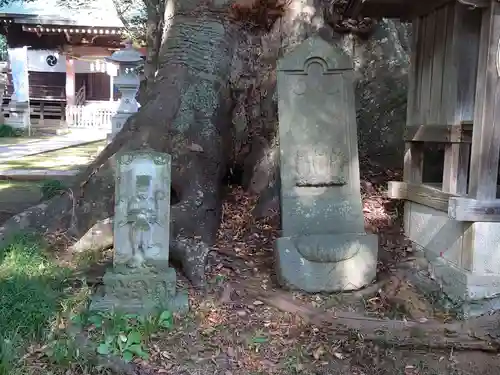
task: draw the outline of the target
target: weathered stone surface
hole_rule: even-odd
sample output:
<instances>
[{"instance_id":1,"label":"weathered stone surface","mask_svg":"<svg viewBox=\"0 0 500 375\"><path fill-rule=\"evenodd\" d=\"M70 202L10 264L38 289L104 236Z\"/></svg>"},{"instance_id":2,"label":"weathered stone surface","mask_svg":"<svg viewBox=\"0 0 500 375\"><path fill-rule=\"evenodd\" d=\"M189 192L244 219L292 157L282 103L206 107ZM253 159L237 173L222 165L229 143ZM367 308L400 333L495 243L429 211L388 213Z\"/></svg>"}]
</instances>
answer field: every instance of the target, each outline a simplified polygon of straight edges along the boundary
<instances>
[{"instance_id":1,"label":"weathered stone surface","mask_svg":"<svg viewBox=\"0 0 500 375\"><path fill-rule=\"evenodd\" d=\"M170 227L170 206L171 160L170 155L149 150L134 152L126 152L117 155L116 160L117 175L115 191L115 206L114 229L115 253L114 264L119 265L132 262L139 266L144 260L168 261L169 253Z\"/></svg>"},{"instance_id":2,"label":"weathered stone surface","mask_svg":"<svg viewBox=\"0 0 500 375\"><path fill-rule=\"evenodd\" d=\"M20 129L25 129L29 128L30 120L30 113L29 106L28 102L18 102L11 99L9 106L9 116L7 120L7 124L13 128Z\"/></svg>"},{"instance_id":3,"label":"weathered stone surface","mask_svg":"<svg viewBox=\"0 0 500 375\"><path fill-rule=\"evenodd\" d=\"M163 310L167 309L171 311L182 312L186 312L188 308L188 298L186 293L177 293L176 288L176 274L174 269L165 264L165 268L156 264L148 269L127 269L118 267L105 274L104 279L104 288L102 288L92 302L91 309L108 311L117 310L131 313L148 314L156 310Z\"/></svg>"},{"instance_id":4,"label":"weathered stone surface","mask_svg":"<svg viewBox=\"0 0 500 375\"><path fill-rule=\"evenodd\" d=\"M361 199L353 84L353 63L341 44L331 44L317 35L308 39L283 58L278 66L279 125L280 147L281 198L281 217L283 237L277 241L276 250L279 277L285 285L312 292L333 291L359 288L371 282L375 276L378 246L376 236L365 234Z\"/></svg>"},{"instance_id":5,"label":"weathered stone surface","mask_svg":"<svg viewBox=\"0 0 500 375\"><path fill-rule=\"evenodd\" d=\"M275 252L279 271L279 279L282 286L314 293L314 292L345 291L360 289L373 281L376 275L378 240L376 236L367 234L349 234L345 235L322 235L320 241L325 245L324 252L325 258L320 261L313 261L304 256L296 245L298 239L305 241L309 239L314 242L316 236L282 237L277 240ZM340 257L347 253L351 256L338 261L334 260L336 256Z\"/></svg>"},{"instance_id":6,"label":"weathered stone surface","mask_svg":"<svg viewBox=\"0 0 500 375\"><path fill-rule=\"evenodd\" d=\"M412 202L406 202L405 207L406 218L405 229L406 236L411 240L416 251L415 255L425 257L428 269L420 274L422 280L416 284L425 294L439 294L444 302L444 307L452 309L465 317L477 316L497 309L500 305L500 274L495 271L495 266L499 263L497 254L499 239L498 223L471 223L458 222L449 218L446 213ZM437 286L438 293L428 286L431 278Z\"/></svg>"},{"instance_id":7,"label":"weathered stone surface","mask_svg":"<svg viewBox=\"0 0 500 375\"><path fill-rule=\"evenodd\" d=\"M133 151L117 154L116 161L115 205L114 228L114 253L113 270L108 271L104 277L104 287L99 296L95 298L91 307L95 309L118 309L128 312L142 312L147 313L157 308L168 308L178 311L184 311L188 309L187 296L183 294L176 295L176 271L168 266L170 238L170 206L171 160L170 155L149 150Z\"/></svg>"}]
</instances>

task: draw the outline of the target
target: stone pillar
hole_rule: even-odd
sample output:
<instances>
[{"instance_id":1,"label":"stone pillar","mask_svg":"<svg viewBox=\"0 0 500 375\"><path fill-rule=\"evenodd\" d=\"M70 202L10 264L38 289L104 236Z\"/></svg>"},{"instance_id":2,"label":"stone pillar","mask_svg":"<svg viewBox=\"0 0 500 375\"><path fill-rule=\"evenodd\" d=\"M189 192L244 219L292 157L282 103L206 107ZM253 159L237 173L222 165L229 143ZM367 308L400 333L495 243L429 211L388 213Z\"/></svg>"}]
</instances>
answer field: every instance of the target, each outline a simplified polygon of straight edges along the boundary
<instances>
[{"instance_id":1,"label":"stone pillar","mask_svg":"<svg viewBox=\"0 0 500 375\"><path fill-rule=\"evenodd\" d=\"M66 56L66 82L65 86L66 100L66 105L75 105L75 75L76 77L75 68L75 60L69 56Z\"/></svg>"},{"instance_id":2,"label":"stone pillar","mask_svg":"<svg viewBox=\"0 0 500 375\"><path fill-rule=\"evenodd\" d=\"M28 60L27 57L27 46L19 48L13 48L8 50L9 58L9 63L14 87L14 91L9 106L9 119L7 123L8 125L18 129L29 130L30 126L29 90Z\"/></svg>"},{"instance_id":3,"label":"stone pillar","mask_svg":"<svg viewBox=\"0 0 500 375\"><path fill-rule=\"evenodd\" d=\"M114 80L114 83L121 94L121 98L118 107L117 112L112 119L112 127L111 132L108 136L108 142L121 130L126 121L133 113L137 112L140 106L136 99L136 96L139 89L140 81L136 69L143 61L140 54L132 47L131 43L127 42L124 49L113 53L112 56L106 59L108 61L118 65L118 73Z\"/></svg>"},{"instance_id":4,"label":"stone pillar","mask_svg":"<svg viewBox=\"0 0 500 375\"><path fill-rule=\"evenodd\" d=\"M334 45L314 35L299 45L278 62L278 91L281 193L281 213L282 237L277 240L275 251L278 278L283 286L310 292L334 292L358 289L372 282L376 275L378 244L377 236L365 233L360 187L356 121L352 61L340 44Z\"/></svg>"},{"instance_id":5,"label":"stone pillar","mask_svg":"<svg viewBox=\"0 0 500 375\"><path fill-rule=\"evenodd\" d=\"M185 292L178 293L176 285L176 271L169 266L171 164L170 155L149 150L122 152L116 155L116 168L114 230L114 249L113 268L108 270L103 278L104 286L93 298L91 309L96 310L114 311L118 310L128 313L148 314L160 308L167 308L171 311L184 312L188 309L188 298Z\"/></svg>"}]
</instances>

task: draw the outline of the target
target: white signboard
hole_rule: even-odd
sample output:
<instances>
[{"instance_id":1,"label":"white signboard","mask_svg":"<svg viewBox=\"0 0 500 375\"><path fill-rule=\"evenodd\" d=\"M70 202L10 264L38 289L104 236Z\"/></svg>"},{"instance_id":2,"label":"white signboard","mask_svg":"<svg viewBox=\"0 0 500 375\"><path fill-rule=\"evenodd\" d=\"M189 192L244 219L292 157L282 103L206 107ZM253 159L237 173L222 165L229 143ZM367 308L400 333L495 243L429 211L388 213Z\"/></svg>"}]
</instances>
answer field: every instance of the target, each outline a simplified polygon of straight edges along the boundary
<instances>
[{"instance_id":1,"label":"white signboard","mask_svg":"<svg viewBox=\"0 0 500 375\"><path fill-rule=\"evenodd\" d=\"M27 47L25 46L20 48L12 48L8 49L9 60L11 71L14 89L14 94L12 99L18 102L25 102L29 101L28 61Z\"/></svg>"}]
</instances>

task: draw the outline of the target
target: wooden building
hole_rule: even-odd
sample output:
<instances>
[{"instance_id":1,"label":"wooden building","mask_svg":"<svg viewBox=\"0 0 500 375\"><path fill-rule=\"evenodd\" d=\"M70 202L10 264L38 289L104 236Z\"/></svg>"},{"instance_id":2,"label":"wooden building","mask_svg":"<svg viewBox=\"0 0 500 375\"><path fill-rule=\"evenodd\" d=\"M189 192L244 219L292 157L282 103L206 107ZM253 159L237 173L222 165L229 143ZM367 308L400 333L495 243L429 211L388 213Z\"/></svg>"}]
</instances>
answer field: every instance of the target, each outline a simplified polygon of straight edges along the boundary
<instances>
[{"instance_id":1,"label":"wooden building","mask_svg":"<svg viewBox=\"0 0 500 375\"><path fill-rule=\"evenodd\" d=\"M32 124L43 123L59 124L66 115L83 115L87 107L92 112L116 107L113 86L113 77L116 73L116 67L103 59L121 47L123 25L118 16L112 0L94 0L84 2L85 6L76 1L73 9L71 1L65 2L57 0L35 0L30 2L14 1L0 8L0 31L6 38L9 49L27 47L27 61L29 81L29 98ZM4 107L8 103L13 93L12 78L10 74L4 97ZM67 121L79 120L74 118Z\"/></svg>"},{"instance_id":2,"label":"wooden building","mask_svg":"<svg viewBox=\"0 0 500 375\"><path fill-rule=\"evenodd\" d=\"M500 308L500 204L498 182L500 147L500 37L500 3L496 0L350 0L347 12L352 16L395 17L413 21L413 43L410 67L403 181L389 183L389 197L405 200L405 233L418 249L422 249L430 263L430 271L447 295L464 306L469 314L477 314L493 308ZM436 185L422 180L426 145L437 143L444 145L445 151L442 182Z\"/></svg>"}]
</instances>

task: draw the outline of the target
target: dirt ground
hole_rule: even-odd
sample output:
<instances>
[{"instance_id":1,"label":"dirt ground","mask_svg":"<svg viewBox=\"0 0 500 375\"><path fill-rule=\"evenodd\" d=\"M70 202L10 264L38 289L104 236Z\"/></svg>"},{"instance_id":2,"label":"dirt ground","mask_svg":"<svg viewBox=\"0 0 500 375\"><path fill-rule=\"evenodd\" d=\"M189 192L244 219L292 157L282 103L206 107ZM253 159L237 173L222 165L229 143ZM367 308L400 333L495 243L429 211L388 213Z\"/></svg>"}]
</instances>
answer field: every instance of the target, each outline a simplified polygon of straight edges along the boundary
<instances>
[{"instance_id":1,"label":"dirt ground","mask_svg":"<svg viewBox=\"0 0 500 375\"><path fill-rule=\"evenodd\" d=\"M359 292L333 295L319 294L311 295L279 289L274 279L272 249L280 227L276 216L260 221L254 220L250 214L257 200L235 187L226 201L219 239L210 256L211 270L209 288L203 292L193 290L180 275L179 288L189 289L191 313L176 320L174 330L155 336L149 345L150 359L136 361L141 374L199 375L318 374L383 375L500 374L500 357L496 354L477 352L440 351L381 346L363 339L362 335L354 332L346 337L325 326L316 326L304 320L299 314L300 306L308 306L331 316L339 312L359 312L371 317L410 320L435 319L441 322L452 320L453 316L436 308L421 296L409 282L396 276L396 265L415 255L406 251L408 245L403 236L399 219L401 210L400 203L388 201L378 187L377 178L369 182L363 181L364 206L367 230L378 234L381 246L378 279L375 284ZM288 303L286 310L255 297L259 294L272 293ZM99 280L103 273L103 267L95 267L88 272L89 280ZM383 180L400 178L397 176L380 176Z\"/></svg>"},{"instance_id":2,"label":"dirt ground","mask_svg":"<svg viewBox=\"0 0 500 375\"><path fill-rule=\"evenodd\" d=\"M336 331L310 324L291 311L302 306L309 306L330 315L339 312L359 312L376 318L409 319L431 318L449 322L452 316L434 307L426 300L404 279L394 279L395 265L413 255L405 253L406 245L397 217L398 204L386 200L377 189L364 183L364 198L367 229L379 234L381 245L379 268L379 278L375 284L360 292L331 295L320 294L312 295L281 290L274 281L272 251L275 238L279 235L277 216L256 223L250 213L256 201L236 187L224 205L224 219L219 234L219 240L210 258L211 269L209 289L205 293L196 292L181 278L179 288L189 288L191 312L187 317L178 320L173 331L155 338L150 346L151 359L139 363L145 374L200 375L319 374L381 375L500 374L500 359L497 355L479 352L432 351L378 346L353 333L352 337L336 335ZM290 305L286 312L256 298L254 294L271 292L286 299Z\"/></svg>"}]
</instances>

